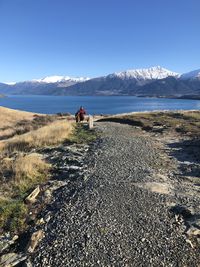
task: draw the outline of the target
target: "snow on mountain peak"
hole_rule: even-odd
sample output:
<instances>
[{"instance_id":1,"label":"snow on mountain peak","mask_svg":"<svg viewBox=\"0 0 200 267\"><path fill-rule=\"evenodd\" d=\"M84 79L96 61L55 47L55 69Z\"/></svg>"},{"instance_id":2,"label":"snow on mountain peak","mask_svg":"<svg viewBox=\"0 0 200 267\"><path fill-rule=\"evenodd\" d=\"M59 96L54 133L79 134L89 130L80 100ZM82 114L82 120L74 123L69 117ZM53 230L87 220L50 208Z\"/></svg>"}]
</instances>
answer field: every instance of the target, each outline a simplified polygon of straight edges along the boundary
<instances>
[{"instance_id":1,"label":"snow on mountain peak","mask_svg":"<svg viewBox=\"0 0 200 267\"><path fill-rule=\"evenodd\" d=\"M186 73L183 74L179 77L184 80L191 79L200 79L200 69Z\"/></svg>"},{"instance_id":2,"label":"snow on mountain peak","mask_svg":"<svg viewBox=\"0 0 200 267\"><path fill-rule=\"evenodd\" d=\"M17 83L15 82L4 82L4 84L11 85L15 85Z\"/></svg>"},{"instance_id":3,"label":"snow on mountain peak","mask_svg":"<svg viewBox=\"0 0 200 267\"><path fill-rule=\"evenodd\" d=\"M75 77L63 76L59 76L53 75L55 76L48 76L44 78L40 79L36 79L32 81L35 82L50 83L67 82L83 82L88 80L91 78L83 77Z\"/></svg>"},{"instance_id":4,"label":"snow on mountain peak","mask_svg":"<svg viewBox=\"0 0 200 267\"><path fill-rule=\"evenodd\" d=\"M179 77L179 74L166 69L159 66L154 66L156 67L153 67L145 69L134 69L120 72L116 72L108 76L111 77L117 77L123 79L129 79L146 80L159 79L163 79L170 76L177 77Z\"/></svg>"}]
</instances>

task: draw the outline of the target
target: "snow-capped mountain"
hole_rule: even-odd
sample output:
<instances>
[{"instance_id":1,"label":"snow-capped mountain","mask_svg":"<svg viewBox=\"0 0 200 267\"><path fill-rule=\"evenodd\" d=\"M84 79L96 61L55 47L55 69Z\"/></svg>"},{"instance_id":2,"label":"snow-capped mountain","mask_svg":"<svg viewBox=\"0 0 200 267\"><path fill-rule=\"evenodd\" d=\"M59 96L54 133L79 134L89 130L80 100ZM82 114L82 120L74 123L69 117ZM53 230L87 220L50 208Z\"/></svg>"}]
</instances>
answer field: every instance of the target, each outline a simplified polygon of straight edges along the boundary
<instances>
[{"instance_id":1,"label":"snow-capped mountain","mask_svg":"<svg viewBox=\"0 0 200 267\"><path fill-rule=\"evenodd\" d=\"M200 81L200 69L186 73L183 74L179 77L183 80L192 79L199 79Z\"/></svg>"},{"instance_id":2,"label":"snow-capped mountain","mask_svg":"<svg viewBox=\"0 0 200 267\"><path fill-rule=\"evenodd\" d=\"M200 70L198 70L187 73L181 75L177 73L161 67L159 66L143 69L136 69L117 72L100 77L90 79L82 77L78 78L74 78L67 76L50 76L40 79L11 84L0 83L0 93L7 94L24 94L47 95L123 95L146 96L159 96L163 97L184 96L188 97L193 96L195 97L200 96Z\"/></svg>"},{"instance_id":3,"label":"snow-capped mountain","mask_svg":"<svg viewBox=\"0 0 200 267\"><path fill-rule=\"evenodd\" d=\"M97 78L91 79L83 83L78 83L71 86L66 89L63 88L63 94L69 94L74 95L72 94L83 95L141 95L141 88L146 85L148 85L155 81L159 81L164 79L171 78L176 82L180 75L180 74L171 71L166 69L159 66L151 67L152 68L142 69L130 70L119 72L115 72L106 76L99 77Z\"/></svg>"},{"instance_id":4,"label":"snow-capped mountain","mask_svg":"<svg viewBox=\"0 0 200 267\"><path fill-rule=\"evenodd\" d=\"M116 72L112 74L108 75L108 77L112 78L116 77L122 79L127 79L146 80L163 79L170 76L174 77L178 77L181 75L179 74L166 69L159 66L154 66L156 67L153 67L145 69L141 69L129 70L120 72Z\"/></svg>"},{"instance_id":5,"label":"snow-capped mountain","mask_svg":"<svg viewBox=\"0 0 200 267\"><path fill-rule=\"evenodd\" d=\"M76 77L62 76L58 76L54 75L56 76L48 76L44 78L31 80L34 82L49 83L69 82L83 82L88 80L91 78L85 77Z\"/></svg>"},{"instance_id":6,"label":"snow-capped mountain","mask_svg":"<svg viewBox=\"0 0 200 267\"><path fill-rule=\"evenodd\" d=\"M56 76L49 76L39 79L35 79L21 82L11 83L0 83L0 93L9 94L26 94L43 95L62 94L62 88L66 88L73 85L78 83L82 83L89 80L91 78L81 77L76 77L62 76L58 76L54 75Z\"/></svg>"}]
</instances>

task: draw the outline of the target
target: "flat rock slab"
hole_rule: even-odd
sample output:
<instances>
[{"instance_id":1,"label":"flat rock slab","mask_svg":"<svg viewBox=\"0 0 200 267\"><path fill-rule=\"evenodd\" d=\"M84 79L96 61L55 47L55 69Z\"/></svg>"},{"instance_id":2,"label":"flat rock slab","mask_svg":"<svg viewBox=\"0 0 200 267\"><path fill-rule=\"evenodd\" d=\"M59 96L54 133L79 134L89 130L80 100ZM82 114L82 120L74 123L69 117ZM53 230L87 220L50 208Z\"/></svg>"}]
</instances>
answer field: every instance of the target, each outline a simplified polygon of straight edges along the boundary
<instances>
[{"instance_id":1,"label":"flat rock slab","mask_svg":"<svg viewBox=\"0 0 200 267\"><path fill-rule=\"evenodd\" d=\"M38 195L40 192L40 188L38 185L31 193L31 194L26 197L25 202L28 204L35 203L36 201L36 199Z\"/></svg>"},{"instance_id":2,"label":"flat rock slab","mask_svg":"<svg viewBox=\"0 0 200 267\"><path fill-rule=\"evenodd\" d=\"M8 253L3 255L2 255L0 259L0 266L5 267L19 266L20 263L26 260L27 256L21 254L13 253Z\"/></svg>"},{"instance_id":3,"label":"flat rock slab","mask_svg":"<svg viewBox=\"0 0 200 267\"><path fill-rule=\"evenodd\" d=\"M41 226L45 236L38 245L30 259L34 267L53 267L68 266L72 267L83 266L115 266L119 267L128 266L157 266L173 267L198 266L200 262L200 254L186 240L180 229L176 226L166 204L176 202L176 196L170 193L171 183L166 176L163 184L160 179L156 178L155 172L160 170L160 159L157 147L152 139L131 126L114 123L99 123L95 126L102 136L85 157L86 172L87 180L77 179L62 187L57 193L55 200L50 208L51 218L46 224ZM135 186L137 184L144 186Z\"/></svg>"}]
</instances>

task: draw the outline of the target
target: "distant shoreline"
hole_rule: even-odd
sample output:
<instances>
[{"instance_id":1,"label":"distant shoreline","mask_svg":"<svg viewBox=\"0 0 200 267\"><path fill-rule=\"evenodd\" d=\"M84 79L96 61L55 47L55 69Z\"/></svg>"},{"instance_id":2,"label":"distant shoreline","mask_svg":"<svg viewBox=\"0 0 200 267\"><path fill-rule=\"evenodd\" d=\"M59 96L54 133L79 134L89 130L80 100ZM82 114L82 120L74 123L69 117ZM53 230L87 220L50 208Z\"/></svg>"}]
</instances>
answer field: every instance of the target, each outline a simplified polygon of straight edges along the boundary
<instances>
[{"instance_id":1,"label":"distant shoreline","mask_svg":"<svg viewBox=\"0 0 200 267\"><path fill-rule=\"evenodd\" d=\"M111 97L101 96L61 96L59 97L43 95L10 95L5 98L1 98L0 105L9 108L16 110L20 110L35 113L45 114L49 114L66 113L75 114L80 105L84 106L88 114L93 115L99 114L100 115L113 115L125 113L140 112L164 111L191 110L200 110L200 104L199 99L187 99L187 100L182 97L173 97L169 98L163 97L151 97L147 96L143 97L129 96L115 96Z\"/></svg>"},{"instance_id":2,"label":"distant shoreline","mask_svg":"<svg viewBox=\"0 0 200 267\"><path fill-rule=\"evenodd\" d=\"M179 109L169 110L165 109L167 110L155 110L147 111L149 110L143 111L136 111L120 113L112 114L93 114L94 119L97 119L105 117L114 117L130 115L136 114L161 113L166 113L170 112L174 113L179 112L183 113L192 112L196 112L200 111L200 110L196 109L190 110L191 109L185 110L181 110ZM0 105L0 110L6 110L11 112L15 112L15 111L19 113L20 112L25 114L29 114L42 115L40 116L47 115L61 115L65 116L67 114L63 113L57 113L47 114L43 113L29 112L30 111L16 109L10 108L3 106ZM68 116L74 116L73 114L69 115L68 113ZM85 116L89 116L89 113L88 115Z\"/></svg>"},{"instance_id":3,"label":"distant shoreline","mask_svg":"<svg viewBox=\"0 0 200 267\"><path fill-rule=\"evenodd\" d=\"M144 111L136 111L125 113L111 114L107 114L101 115L95 114L94 117L96 116L107 117L113 117L124 116L128 115L141 114L162 113L167 113L169 112L174 113L181 112L179 113L195 112L199 112L200 110L196 109L192 110L160 110Z\"/></svg>"},{"instance_id":4,"label":"distant shoreline","mask_svg":"<svg viewBox=\"0 0 200 267\"><path fill-rule=\"evenodd\" d=\"M166 99L177 99L192 100L200 100L200 95L191 95L175 96L154 96L146 95L144 96L138 96L136 97L146 98L144 97L153 98L157 98L161 99L159 98L163 99L161 98Z\"/></svg>"},{"instance_id":5,"label":"distant shoreline","mask_svg":"<svg viewBox=\"0 0 200 267\"><path fill-rule=\"evenodd\" d=\"M120 95L121 94L116 94L104 95L106 94L98 95L100 94L94 95L57 95L43 94L45 95L39 94L31 94L33 95L27 94L14 94L8 95L0 94L0 98L4 98L10 96L36 96L55 97L117 97L131 97L144 98L148 98L165 99L176 99L193 100L200 100L200 95L185 95L179 96L171 95L167 96L157 95L129 95L124 94Z\"/></svg>"}]
</instances>

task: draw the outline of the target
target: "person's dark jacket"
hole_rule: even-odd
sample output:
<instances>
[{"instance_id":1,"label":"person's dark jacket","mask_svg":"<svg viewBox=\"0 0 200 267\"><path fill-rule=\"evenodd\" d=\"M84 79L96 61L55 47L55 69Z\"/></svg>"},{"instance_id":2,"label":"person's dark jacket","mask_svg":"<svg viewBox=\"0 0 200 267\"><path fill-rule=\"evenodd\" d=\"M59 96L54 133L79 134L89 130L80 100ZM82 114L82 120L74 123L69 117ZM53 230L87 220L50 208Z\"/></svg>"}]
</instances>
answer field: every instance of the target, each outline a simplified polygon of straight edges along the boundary
<instances>
[{"instance_id":1,"label":"person's dark jacket","mask_svg":"<svg viewBox=\"0 0 200 267\"><path fill-rule=\"evenodd\" d=\"M75 115L76 117L79 116L81 122L82 121L84 120L84 116L86 113L85 109L81 108L80 108L78 112L77 110L77 113Z\"/></svg>"}]
</instances>

